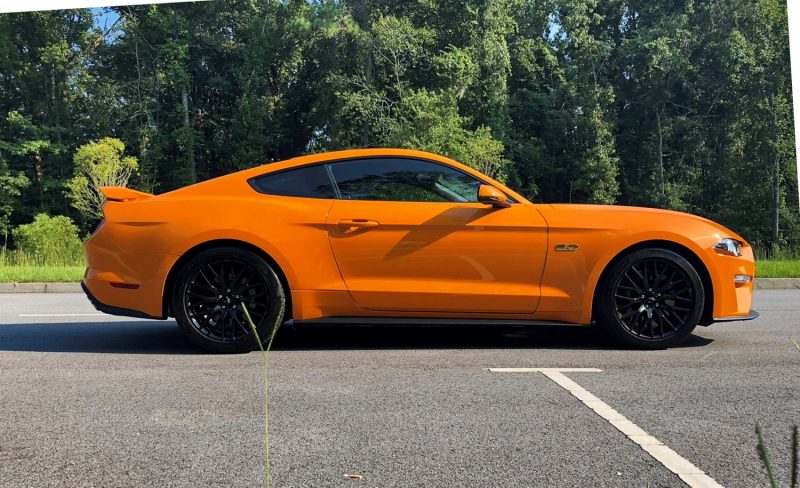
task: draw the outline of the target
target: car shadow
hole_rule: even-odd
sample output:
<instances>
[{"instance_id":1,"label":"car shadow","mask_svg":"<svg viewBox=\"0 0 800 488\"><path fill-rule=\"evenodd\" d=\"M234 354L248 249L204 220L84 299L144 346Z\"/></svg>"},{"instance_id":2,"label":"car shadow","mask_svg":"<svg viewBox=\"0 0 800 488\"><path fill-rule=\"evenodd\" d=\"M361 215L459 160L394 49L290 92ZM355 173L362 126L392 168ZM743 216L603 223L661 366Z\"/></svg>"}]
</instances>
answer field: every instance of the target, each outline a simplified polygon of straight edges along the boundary
<instances>
[{"instance_id":1,"label":"car shadow","mask_svg":"<svg viewBox=\"0 0 800 488\"><path fill-rule=\"evenodd\" d=\"M0 351L61 352L143 354L204 354L203 350L195 346L184 338L174 321L160 321L139 320L133 321L48 323L0 324Z\"/></svg>"},{"instance_id":2,"label":"car shadow","mask_svg":"<svg viewBox=\"0 0 800 488\"><path fill-rule=\"evenodd\" d=\"M278 333L273 344L273 350L326 350L385 349L556 349L622 350L629 349L612 340L596 327L572 325L442 325L337 325L324 325L287 327ZM675 348L700 347L710 344L713 340L693 334Z\"/></svg>"},{"instance_id":3,"label":"car shadow","mask_svg":"<svg viewBox=\"0 0 800 488\"><path fill-rule=\"evenodd\" d=\"M445 326L409 325L337 325L283 327L276 335L272 350L290 351L322 350L395 349L554 349L625 350L622 346L611 340L595 327L567 325L527 326L487 325L449 325ZM0 326L0 351L61 352L139 354L165 354L190 355L207 353L186 340L173 321L139 321L9 324ZM714 341L697 335L692 335L676 348L704 347Z\"/></svg>"}]
</instances>

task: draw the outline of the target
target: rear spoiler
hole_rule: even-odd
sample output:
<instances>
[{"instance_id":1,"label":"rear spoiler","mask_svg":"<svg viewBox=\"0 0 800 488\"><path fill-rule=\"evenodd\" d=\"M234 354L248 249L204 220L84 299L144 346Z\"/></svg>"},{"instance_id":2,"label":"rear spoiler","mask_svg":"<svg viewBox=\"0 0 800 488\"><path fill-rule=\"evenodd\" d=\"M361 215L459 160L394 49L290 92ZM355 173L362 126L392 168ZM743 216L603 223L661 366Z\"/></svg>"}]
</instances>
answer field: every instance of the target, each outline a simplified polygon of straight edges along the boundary
<instances>
[{"instance_id":1,"label":"rear spoiler","mask_svg":"<svg viewBox=\"0 0 800 488\"><path fill-rule=\"evenodd\" d=\"M151 194L134 190L123 187L101 187L100 190L108 201L120 202L146 199L154 196Z\"/></svg>"}]
</instances>

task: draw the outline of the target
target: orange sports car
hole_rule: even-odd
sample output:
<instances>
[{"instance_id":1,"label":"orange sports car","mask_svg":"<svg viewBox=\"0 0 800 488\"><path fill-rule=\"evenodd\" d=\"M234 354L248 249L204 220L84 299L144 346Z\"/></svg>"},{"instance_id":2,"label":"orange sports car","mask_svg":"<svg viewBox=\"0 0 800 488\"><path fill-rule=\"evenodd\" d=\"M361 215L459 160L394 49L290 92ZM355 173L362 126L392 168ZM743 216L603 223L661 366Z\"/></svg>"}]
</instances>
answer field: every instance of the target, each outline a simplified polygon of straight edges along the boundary
<instances>
[{"instance_id":1,"label":"orange sports car","mask_svg":"<svg viewBox=\"0 0 800 488\"><path fill-rule=\"evenodd\" d=\"M497 181L445 157L418 151L391 149L362 149L304 156L235 173L156 196L124 188L105 187L104 219L85 246L88 264L82 287L97 309L112 314L159 319L174 318L190 340L206 349L223 352L248 351L258 346L241 310L244 303L263 338L280 321L300 323L474 322L499 323L594 323L628 346L661 349L682 342L698 324L756 318L751 306L754 271L753 250L741 237L721 225L693 215L656 209L597 205L534 204Z\"/></svg>"}]
</instances>

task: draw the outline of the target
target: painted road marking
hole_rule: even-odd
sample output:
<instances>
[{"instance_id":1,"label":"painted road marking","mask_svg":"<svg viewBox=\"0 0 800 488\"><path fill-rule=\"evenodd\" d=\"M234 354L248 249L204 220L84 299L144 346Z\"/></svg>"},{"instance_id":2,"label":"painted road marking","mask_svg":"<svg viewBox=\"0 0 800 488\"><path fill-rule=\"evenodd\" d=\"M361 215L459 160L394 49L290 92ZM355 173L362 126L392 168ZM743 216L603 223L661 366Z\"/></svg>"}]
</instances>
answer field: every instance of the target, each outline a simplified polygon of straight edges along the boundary
<instances>
[{"instance_id":1,"label":"painted road marking","mask_svg":"<svg viewBox=\"0 0 800 488\"><path fill-rule=\"evenodd\" d=\"M566 372L602 372L596 368L488 368L492 372L509 373L528 372L541 373L563 388L608 422L627 437L638 445L646 452L672 472L678 475L690 488L723 488L720 484L686 459L626 418L610 406L566 376Z\"/></svg>"},{"instance_id":2,"label":"painted road marking","mask_svg":"<svg viewBox=\"0 0 800 488\"><path fill-rule=\"evenodd\" d=\"M107 314L99 313L68 313L64 314L19 314L18 317L72 317L93 316L102 316Z\"/></svg>"},{"instance_id":3,"label":"painted road marking","mask_svg":"<svg viewBox=\"0 0 800 488\"><path fill-rule=\"evenodd\" d=\"M715 352L711 352L703 356L700 360L701 361L703 361L713 355L717 353L719 351L713 351Z\"/></svg>"}]
</instances>

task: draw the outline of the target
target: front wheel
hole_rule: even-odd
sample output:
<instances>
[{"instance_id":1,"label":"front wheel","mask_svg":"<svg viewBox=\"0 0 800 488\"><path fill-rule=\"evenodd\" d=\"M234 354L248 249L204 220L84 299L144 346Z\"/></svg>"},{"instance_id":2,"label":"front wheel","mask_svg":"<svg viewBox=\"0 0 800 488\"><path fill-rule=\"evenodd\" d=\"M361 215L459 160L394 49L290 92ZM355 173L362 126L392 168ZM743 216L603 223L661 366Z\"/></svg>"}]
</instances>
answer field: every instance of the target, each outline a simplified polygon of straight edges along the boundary
<instances>
[{"instance_id":1,"label":"front wheel","mask_svg":"<svg viewBox=\"0 0 800 488\"><path fill-rule=\"evenodd\" d=\"M645 349L657 349L670 347L683 341L699 323L704 305L704 289L700 276L690 262L677 253L663 249L654 248L638 250L624 257L612 265L598 284L595 303L596 317L599 325L609 334L629 346Z\"/></svg>"},{"instance_id":2,"label":"front wheel","mask_svg":"<svg viewBox=\"0 0 800 488\"><path fill-rule=\"evenodd\" d=\"M188 261L177 277L172 296L172 308L178 325L190 341L203 348L215 352L247 352L259 347L240 305L244 303L254 323L262 341L266 341L273 330L282 320L282 313L285 303L284 290L274 270L264 259L246 250L233 247L222 247L203 251Z\"/></svg>"}]
</instances>

